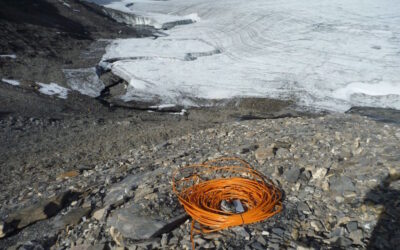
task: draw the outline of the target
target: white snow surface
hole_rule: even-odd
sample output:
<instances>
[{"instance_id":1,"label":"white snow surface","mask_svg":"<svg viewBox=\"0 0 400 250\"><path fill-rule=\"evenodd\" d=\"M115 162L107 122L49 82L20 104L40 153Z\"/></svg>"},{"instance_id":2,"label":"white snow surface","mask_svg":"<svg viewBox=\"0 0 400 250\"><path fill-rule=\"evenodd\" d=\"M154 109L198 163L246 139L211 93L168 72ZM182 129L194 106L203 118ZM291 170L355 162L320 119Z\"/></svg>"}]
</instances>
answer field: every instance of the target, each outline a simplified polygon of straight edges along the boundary
<instances>
[{"instance_id":1,"label":"white snow surface","mask_svg":"<svg viewBox=\"0 0 400 250\"><path fill-rule=\"evenodd\" d=\"M20 84L21 83L17 80L9 79L2 78L1 80L4 82L14 86L19 86Z\"/></svg>"},{"instance_id":2,"label":"white snow surface","mask_svg":"<svg viewBox=\"0 0 400 250\"><path fill-rule=\"evenodd\" d=\"M164 104L160 105L150 106L150 108L152 108L159 109L159 110L171 108L176 107L176 105L174 104Z\"/></svg>"},{"instance_id":3,"label":"white snow surface","mask_svg":"<svg viewBox=\"0 0 400 250\"><path fill-rule=\"evenodd\" d=\"M355 105L381 107L400 108L400 1L388 0L288 0L284 1L278 0L173 0L165 1L143 0L92 0L107 7L151 18L153 22L160 25L171 20L187 19L188 15L198 16L195 23L177 26L165 32L167 36L157 38L121 39L114 41L108 48L103 60L107 62L113 73L129 82L128 91L122 100L161 100L161 104L173 104L194 105L196 98L204 99L217 99L237 97L265 97L296 100L298 104L319 108L338 111L344 111Z\"/></svg>"},{"instance_id":4,"label":"white snow surface","mask_svg":"<svg viewBox=\"0 0 400 250\"><path fill-rule=\"evenodd\" d=\"M51 95L49 96L55 95L60 98L65 99L67 99L67 97L69 89L62 87L55 83L48 83L50 84L40 83L39 82L37 83L40 87L39 92L44 93L42 94Z\"/></svg>"}]
</instances>

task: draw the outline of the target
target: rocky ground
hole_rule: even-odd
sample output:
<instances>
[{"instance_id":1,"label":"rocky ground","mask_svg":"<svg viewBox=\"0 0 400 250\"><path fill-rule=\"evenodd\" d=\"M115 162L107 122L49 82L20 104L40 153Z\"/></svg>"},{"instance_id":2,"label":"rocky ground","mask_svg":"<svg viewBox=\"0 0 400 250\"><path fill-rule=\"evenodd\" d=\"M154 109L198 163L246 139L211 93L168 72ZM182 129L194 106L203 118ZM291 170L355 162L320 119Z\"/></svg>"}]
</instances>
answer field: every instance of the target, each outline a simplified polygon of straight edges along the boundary
<instances>
[{"instance_id":1,"label":"rocky ground","mask_svg":"<svg viewBox=\"0 0 400 250\"><path fill-rule=\"evenodd\" d=\"M37 179L34 184L19 189L7 205L1 207L2 220L0 245L4 248L10 247L70 249L190 249L190 222L172 190L171 175L173 171L188 164L200 162L221 156L237 156L244 159L275 182L284 193L283 203L284 208L281 213L263 222L234 228L216 233L195 236L196 248L201 249L330 249L334 248L359 249L367 248L394 249L400 241L399 228L400 209L399 205L400 181L400 126L393 124L384 124L356 115L340 115L335 114L314 118L301 117L230 122L170 139L156 145L142 145L114 158L107 159L93 166L77 166L53 176L46 172L35 174Z\"/></svg>"}]
</instances>

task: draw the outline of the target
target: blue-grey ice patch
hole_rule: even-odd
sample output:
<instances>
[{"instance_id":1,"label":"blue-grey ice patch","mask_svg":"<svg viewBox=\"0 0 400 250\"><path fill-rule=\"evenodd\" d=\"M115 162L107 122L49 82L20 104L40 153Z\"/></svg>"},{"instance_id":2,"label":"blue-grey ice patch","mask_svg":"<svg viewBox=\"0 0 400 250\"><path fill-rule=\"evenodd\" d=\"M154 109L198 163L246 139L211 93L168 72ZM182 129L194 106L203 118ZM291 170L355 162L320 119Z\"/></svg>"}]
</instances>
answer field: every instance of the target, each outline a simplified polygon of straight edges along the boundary
<instances>
[{"instance_id":1,"label":"blue-grey ice patch","mask_svg":"<svg viewBox=\"0 0 400 250\"><path fill-rule=\"evenodd\" d=\"M67 84L71 89L79 92L84 95L92 97L98 97L103 89L106 88L104 84L99 78L95 68L93 66L92 68L70 69L64 69L63 71L65 76L67 80Z\"/></svg>"}]
</instances>

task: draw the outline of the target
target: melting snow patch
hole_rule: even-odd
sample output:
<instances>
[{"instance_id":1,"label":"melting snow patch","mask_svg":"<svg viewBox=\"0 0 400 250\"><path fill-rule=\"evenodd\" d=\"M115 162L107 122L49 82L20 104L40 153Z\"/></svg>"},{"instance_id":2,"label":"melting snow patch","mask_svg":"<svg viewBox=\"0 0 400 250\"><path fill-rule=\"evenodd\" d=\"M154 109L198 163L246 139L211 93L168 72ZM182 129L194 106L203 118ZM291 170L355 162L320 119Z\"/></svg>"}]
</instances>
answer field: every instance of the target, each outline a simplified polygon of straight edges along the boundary
<instances>
[{"instance_id":1,"label":"melting snow patch","mask_svg":"<svg viewBox=\"0 0 400 250\"><path fill-rule=\"evenodd\" d=\"M52 95L56 95L58 97L63 99L67 99L67 97L69 89L62 87L55 83L46 84L44 83L36 83L41 87L39 90L41 93L52 96Z\"/></svg>"},{"instance_id":2,"label":"melting snow patch","mask_svg":"<svg viewBox=\"0 0 400 250\"><path fill-rule=\"evenodd\" d=\"M187 110L186 109L182 109L181 112L176 112L172 114L178 115L181 115L182 116L187 114Z\"/></svg>"},{"instance_id":3,"label":"melting snow patch","mask_svg":"<svg viewBox=\"0 0 400 250\"><path fill-rule=\"evenodd\" d=\"M174 104L164 104L160 105L150 106L150 108L161 110L166 109L173 108L177 106Z\"/></svg>"},{"instance_id":4,"label":"melting snow patch","mask_svg":"<svg viewBox=\"0 0 400 250\"><path fill-rule=\"evenodd\" d=\"M3 78L2 81L11 85L16 86L20 85L20 82L16 80L8 79Z\"/></svg>"},{"instance_id":5,"label":"melting snow patch","mask_svg":"<svg viewBox=\"0 0 400 250\"><path fill-rule=\"evenodd\" d=\"M8 58L15 59L18 57L14 54L3 54L5 55L0 55L0 58Z\"/></svg>"}]
</instances>

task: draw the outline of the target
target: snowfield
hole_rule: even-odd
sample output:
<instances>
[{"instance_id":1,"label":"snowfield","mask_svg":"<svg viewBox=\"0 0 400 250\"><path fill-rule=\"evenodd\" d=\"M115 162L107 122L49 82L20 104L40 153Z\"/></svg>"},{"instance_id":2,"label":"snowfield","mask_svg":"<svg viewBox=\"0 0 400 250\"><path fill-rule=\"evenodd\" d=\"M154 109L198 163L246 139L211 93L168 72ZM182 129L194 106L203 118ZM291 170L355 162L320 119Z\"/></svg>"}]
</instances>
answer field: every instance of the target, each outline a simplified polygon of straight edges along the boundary
<instances>
[{"instance_id":1,"label":"snowfield","mask_svg":"<svg viewBox=\"0 0 400 250\"><path fill-rule=\"evenodd\" d=\"M217 99L237 97L265 97L296 100L298 104L313 107L338 111L344 111L355 105L366 106L400 108L400 1L388 0L305 0L301 1L293 0L282 1L278 0L171 0L167 1L137 0L91 0L107 7L134 14L138 20L136 24L144 23L160 29L166 23L176 22L176 26L162 31L164 35L156 39L146 38L116 40L109 46L102 63L107 65L113 72L129 83L126 94L120 98L126 101L135 100L146 101L157 100L158 104L170 104L197 105L196 99ZM192 23L179 26L179 19L186 20L191 17Z\"/></svg>"}]
</instances>

